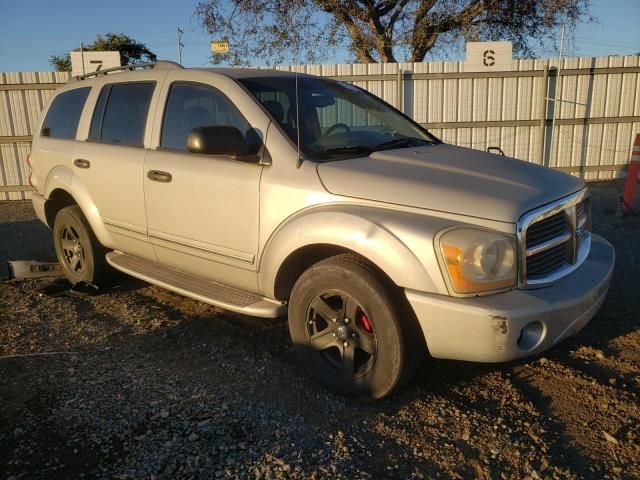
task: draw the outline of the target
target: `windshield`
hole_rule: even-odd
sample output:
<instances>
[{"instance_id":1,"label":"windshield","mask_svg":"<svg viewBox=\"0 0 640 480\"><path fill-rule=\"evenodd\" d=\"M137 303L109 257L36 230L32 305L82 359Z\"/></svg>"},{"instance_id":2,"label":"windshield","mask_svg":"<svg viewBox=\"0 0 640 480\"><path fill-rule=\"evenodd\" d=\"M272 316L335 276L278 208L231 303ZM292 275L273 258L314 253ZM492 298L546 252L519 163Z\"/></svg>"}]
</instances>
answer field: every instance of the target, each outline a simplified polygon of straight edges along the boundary
<instances>
[{"instance_id":1,"label":"windshield","mask_svg":"<svg viewBox=\"0 0 640 480\"><path fill-rule=\"evenodd\" d=\"M274 118L294 143L298 143L299 132L301 152L308 158L319 161L326 161L366 156L375 151L395 148L416 147L440 142L418 125L375 96L353 85L328 79L300 76L297 85L300 108L296 110L296 77L271 77L238 79L240 83L246 87Z\"/></svg>"}]
</instances>

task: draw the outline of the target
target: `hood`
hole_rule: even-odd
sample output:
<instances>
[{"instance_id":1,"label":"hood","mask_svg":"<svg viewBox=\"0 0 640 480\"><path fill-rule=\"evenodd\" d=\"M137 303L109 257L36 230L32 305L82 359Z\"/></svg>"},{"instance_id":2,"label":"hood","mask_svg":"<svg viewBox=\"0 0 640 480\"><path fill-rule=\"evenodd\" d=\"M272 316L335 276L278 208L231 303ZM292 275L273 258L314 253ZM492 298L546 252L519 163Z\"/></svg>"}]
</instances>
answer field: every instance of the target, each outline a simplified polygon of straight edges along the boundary
<instances>
[{"instance_id":1,"label":"hood","mask_svg":"<svg viewBox=\"0 0 640 480\"><path fill-rule=\"evenodd\" d=\"M584 185L583 181L570 175L527 162L475 150L443 144L375 152L367 157L318 164L317 171L326 189L333 194L434 210L506 222L516 222L523 213L580 190Z\"/></svg>"}]
</instances>

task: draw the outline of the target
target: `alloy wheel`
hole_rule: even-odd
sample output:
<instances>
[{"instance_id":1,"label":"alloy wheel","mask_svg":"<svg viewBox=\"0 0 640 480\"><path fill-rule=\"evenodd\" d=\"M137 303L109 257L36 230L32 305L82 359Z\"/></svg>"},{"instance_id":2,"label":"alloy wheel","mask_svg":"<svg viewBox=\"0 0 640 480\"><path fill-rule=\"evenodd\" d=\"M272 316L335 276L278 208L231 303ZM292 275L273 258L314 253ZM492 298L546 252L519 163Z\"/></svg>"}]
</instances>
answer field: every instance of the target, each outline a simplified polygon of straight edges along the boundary
<instances>
[{"instance_id":1,"label":"alloy wheel","mask_svg":"<svg viewBox=\"0 0 640 480\"><path fill-rule=\"evenodd\" d=\"M83 247L80 235L77 230L73 225L65 225L61 231L61 240L60 244L62 249L63 259L68 269L72 272L78 274L84 271L86 264L84 247Z\"/></svg>"},{"instance_id":2,"label":"alloy wheel","mask_svg":"<svg viewBox=\"0 0 640 480\"><path fill-rule=\"evenodd\" d=\"M349 294L335 290L330 290L315 296L308 305L306 317L306 329L309 345L326 364L337 374L347 378L360 376L366 374L374 365L378 351L378 343L375 330L371 318L360 304Z\"/></svg>"}]
</instances>

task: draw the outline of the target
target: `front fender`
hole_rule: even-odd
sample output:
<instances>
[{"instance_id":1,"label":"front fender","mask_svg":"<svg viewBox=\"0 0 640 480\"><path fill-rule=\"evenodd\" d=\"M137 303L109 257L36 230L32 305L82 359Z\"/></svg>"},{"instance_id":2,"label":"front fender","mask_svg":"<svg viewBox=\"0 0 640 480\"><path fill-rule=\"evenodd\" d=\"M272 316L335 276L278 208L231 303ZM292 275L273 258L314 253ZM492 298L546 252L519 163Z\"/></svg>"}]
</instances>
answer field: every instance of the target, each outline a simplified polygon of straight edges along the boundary
<instances>
[{"instance_id":1,"label":"front fender","mask_svg":"<svg viewBox=\"0 0 640 480\"><path fill-rule=\"evenodd\" d=\"M433 240L437 232L454 224L451 220L397 210L357 205L334 204L304 210L286 220L269 238L260 257L259 286L264 294L273 298L276 278L280 267L288 256L302 247L317 244L333 245L353 251L368 259L388 275L398 286L431 293L448 294L434 251Z\"/></svg>"},{"instance_id":2,"label":"front fender","mask_svg":"<svg viewBox=\"0 0 640 480\"><path fill-rule=\"evenodd\" d=\"M82 211L100 243L108 248L112 248L114 244L112 237L101 218L98 210L94 202L86 188L79 182L75 178L70 168L60 165L52 169L49 173L45 182L44 191L44 195L45 199L49 200L52 193L57 189L62 189L72 196Z\"/></svg>"}]
</instances>

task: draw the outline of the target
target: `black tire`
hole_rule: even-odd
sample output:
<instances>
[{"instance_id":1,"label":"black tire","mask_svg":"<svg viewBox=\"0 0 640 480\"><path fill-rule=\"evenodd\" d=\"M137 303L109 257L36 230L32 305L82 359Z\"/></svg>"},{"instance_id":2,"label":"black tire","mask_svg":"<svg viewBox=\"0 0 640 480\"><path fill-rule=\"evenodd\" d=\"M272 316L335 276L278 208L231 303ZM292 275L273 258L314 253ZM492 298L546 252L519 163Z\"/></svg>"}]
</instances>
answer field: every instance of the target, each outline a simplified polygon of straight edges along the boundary
<instances>
[{"instance_id":1,"label":"black tire","mask_svg":"<svg viewBox=\"0 0 640 480\"><path fill-rule=\"evenodd\" d=\"M406 303L398 296L398 289L373 267L359 257L346 254L333 257L319 262L305 271L295 284L290 298L289 315L289 328L294 345L306 369L328 388L343 395L369 399L378 399L388 395L408 381L426 355L423 338L415 317Z\"/></svg>"},{"instance_id":2,"label":"black tire","mask_svg":"<svg viewBox=\"0 0 640 480\"><path fill-rule=\"evenodd\" d=\"M58 212L54 220L53 233L54 245L58 261L65 276L73 284L84 282L94 285L101 286L107 285L114 275L114 270L107 263L105 257L107 250L99 243L79 206L73 205L62 209Z\"/></svg>"}]
</instances>

